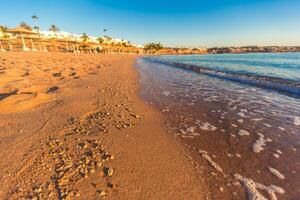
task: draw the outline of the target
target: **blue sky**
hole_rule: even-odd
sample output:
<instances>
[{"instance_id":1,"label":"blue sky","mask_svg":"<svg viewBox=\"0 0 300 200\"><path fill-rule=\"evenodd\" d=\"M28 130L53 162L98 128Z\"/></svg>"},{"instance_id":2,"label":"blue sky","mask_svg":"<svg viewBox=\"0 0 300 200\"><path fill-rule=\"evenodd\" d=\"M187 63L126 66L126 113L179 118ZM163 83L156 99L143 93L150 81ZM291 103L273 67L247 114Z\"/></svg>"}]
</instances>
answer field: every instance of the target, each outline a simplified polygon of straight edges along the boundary
<instances>
[{"instance_id":1,"label":"blue sky","mask_svg":"<svg viewBox=\"0 0 300 200\"><path fill-rule=\"evenodd\" d=\"M8 1L0 0L1 9L0 16L0 24L4 24L10 27L16 26L22 21L32 24L31 16L35 14L39 16L39 24L42 29L48 29L51 24L55 24L62 30L73 32L80 34L84 32L93 35L102 35L104 27L108 30L107 34L114 37L127 39L135 43L144 44L148 42L161 42L167 46L207 47L220 46L265 45L300 45L300 0L179 0L154 0L150 1L142 0L12 0Z\"/></svg>"}]
</instances>

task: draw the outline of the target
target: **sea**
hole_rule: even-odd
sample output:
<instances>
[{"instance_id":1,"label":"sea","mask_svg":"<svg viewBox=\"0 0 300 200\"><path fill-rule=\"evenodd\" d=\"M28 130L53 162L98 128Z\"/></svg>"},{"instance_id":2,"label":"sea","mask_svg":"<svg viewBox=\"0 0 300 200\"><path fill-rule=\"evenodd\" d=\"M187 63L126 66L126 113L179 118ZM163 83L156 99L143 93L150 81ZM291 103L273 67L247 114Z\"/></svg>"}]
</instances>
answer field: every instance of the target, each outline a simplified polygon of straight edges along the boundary
<instances>
[{"instance_id":1,"label":"sea","mask_svg":"<svg viewBox=\"0 0 300 200\"><path fill-rule=\"evenodd\" d=\"M143 100L163 114L165 127L168 133L175 137L184 147L186 156L193 164L200 178L205 181L207 188L207 198L215 199L300 199L300 53L251 53L247 54L215 54L193 55L174 55L151 56L141 58L136 62L136 67L140 75L141 90L140 95Z\"/></svg>"}]
</instances>

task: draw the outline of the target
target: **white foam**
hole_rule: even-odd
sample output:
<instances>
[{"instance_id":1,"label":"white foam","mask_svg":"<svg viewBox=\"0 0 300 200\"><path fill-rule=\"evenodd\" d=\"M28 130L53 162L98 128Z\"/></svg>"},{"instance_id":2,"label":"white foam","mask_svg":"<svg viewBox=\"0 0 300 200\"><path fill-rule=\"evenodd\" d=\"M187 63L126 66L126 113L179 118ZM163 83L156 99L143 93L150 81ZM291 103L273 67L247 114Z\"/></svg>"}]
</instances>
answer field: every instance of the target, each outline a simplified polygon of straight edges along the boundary
<instances>
[{"instance_id":1,"label":"white foam","mask_svg":"<svg viewBox=\"0 0 300 200\"><path fill-rule=\"evenodd\" d=\"M187 130L187 132L193 133L194 131L195 133L196 127L189 127Z\"/></svg>"},{"instance_id":2,"label":"white foam","mask_svg":"<svg viewBox=\"0 0 300 200\"><path fill-rule=\"evenodd\" d=\"M268 167L269 171L278 178L281 179L285 179L285 176L276 169L271 167Z\"/></svg>"},{"instance_id":3,"label":"white foam","mask_svg":"<svg viewBox=\"0 0 300 200\"><path fill-rule=\"evenodd\" d=\"M273 155L275 158L279 158L280 156L279 155L274 153Z\"/></svg>"},{"instance_id":4,"label":"white foam","mask_svg":"<svg viewBox=\"0 0 300 200\"><path fill-rule=\"evenodd\" d=\"M230 110L236 110L238 108L235 106L229 109Z\"/></svg>"},{"instance_id":5,"label":"white foam","mask_svg":"<svg viewBox=\"0 0 300 200\"><path fill-rule=\"evenodd\" d=\"M300 117L294 117L294 125L299 126L300 126Z\"/></svg>"},{"instance_id":6,"label":"white foam","mask_svg":"<svg viewBox=\"0 0 300 200\"><path fill-rule=\"evenodd\" d=\"M242 119L238 119L237 122L239 123L243 123L245 121Z\"/></svg>"},{"instance_id":7,"label":"white foam","mask_svg":"<svg viewBox=\"0 0 300 200\"><path fill-rule=\"evenodd\" d=\"M207 151L199 149L198 148L198 153L201 154L207 154Z\"/></svg>"},{"instance_id":8,"label":"white foam","mask_svg":"<svg viewBox=\"0 0 300 200\"><path fill-rule=\"evenodd\" d=\"M207 122L200 122L199 120L195 122L201 130L212 131L214 131L218 128L214 126Z\"/></svg>"},{"instance_id":9,"label":"white foam","mask_svg":"<svg viewBox=\"0 0 300 200\"><path fill-rule=\"evenodd\" d=\"M168 96L172 93L169 91L163 91L162 94L166 96Z\"/></svg>"},{"instance_id":10,"label":"white foam","mask_svg":"<svg viewBox=\"0 0 300 200\"><path fill-rule=\"evenodd\" d=\"M268 127L273 127L271 125L267 123L263 123L264 125Z\"/></svg>"},{"instance_id":11,"label":"white foam","mask_svg":"<svg viewBox=\"0 0 300 200\"><path fill-rule=\"evenodd\" d=\"M185 131L182 129L180 129L179 132L184 135L188 134L185 132L187 131Z\"/></svg>"},{"instance_id":12,"label":"white foam","mask_svg":"<svg viewBox=\"0 0 300 200\"><path fill-rule=\"evenodd\" d=\"M231 124L231 126L237 128L235 127L239 127L235 124Z\"/></svg>"},{"instance_id":13,"label":"white foam","mask_svg":"<svg viewBox=\"0 0 300 200\"><path fill-rule=\"evenodd\" d=\"M278 186L274 185L264 186L266 185L261 184L256 182L251 179L243 177L239 174L234 174L234 178L241 182L246 189L248 194L248 199L251 200L267 200L267 198L261 193L260 193L258 189L265 191L269 196L271 200L277 200L277 198L276 193L283 194L285 193L284 189Z\"/></svg>"},{"instance_id":14,"label":"white foam","mask_svg":"<svg viewBox=\"0 0 300 200\"><path fill-rule=\"evenodd\" d=\"M279 127L277 128L283 131L286 129L282 127Z\"/></svg>"},{"instance_id":15,"label":"white foam","mask_svg":"<svg viewBox=\"0 0 300 200\"><path fill-rule=\"evenodd\" d=\"M208 162L211 167L212 167L217 171L221 173L223 172L222 168L210 158L210 157L207 153L207 152L202 150L198 150L198 153Z\"/></svg>"},{"instance_id":16,"label":"white foam","mask_svg":"<svg viewBox=\"0 0 300 200\"><path fill-rule=\"evenodd\" d=\"M241 117L246 117L246 116L243 112L240 112L236 114L239 115Z\"/></svg>"},{"instance_id":17,"label":"white foam","mask_svg":"<svg viewBox=\"0 0 300 200\"><path fill-rule=\"evenodd\" d=\"M250 120L254 121L262 121L264 119L262 118L254 118Z\"/></svg>"},{"instance_id":18,"label":"white foam","mask_svg":"<svg viewBox=\"0 0 300 200\"><path fill-rule=\"evenodd\" d=\"M192 139L196 137L189 135L188 135L181 135L182 138L191 138Z\"/></svg>"},{"instance_id":19,"label":"white foam","mask_svg":"<svg viewBox=\"0 0 300 200\"><path fill-rule=\"evenodd\" d=\"M277 149L276 152L280 154L282 154L282 151L281 151Z\"/></svg>"},{"instance_id":20,"label":"white foam","mask_svg":"<svg viewBox=\"0 0 300 200\"><path fill-rule=\"evenodd\" d=\"M195 132L196 128L197 127L190 127L185 130L181 129L179 131L182 137L189 138L187 137L194 138L193 136L200 136L200 134Z\"/></svg>"},{"instance_id":21,"label":"white foam","mask_svg":"<svg viewBox=\"0 0 300 200\"><path fill-rule=\"evenodd\" d=\"M258 133L259 137L259 139L257 139L253 145L253 150L255 153L259 153L260 151L264 150L263 146L265 146L265 144L267 141L262 134Z\"/></svg>"},{"instance_id":22,"label":"white foam","mask_svg":"<svg viewBox=\"0 0 300 200\"><path fill-rule=\"evenodd\" d=\"M167 112L171 111L167 108L164 108L163 110L162 108L162 112Z\"/></svg>"},{"instance_id":23,"label":"white foam","mask_svg":"<svg viewBox=\"0 0 300 200\"><path fill-rule=\"evenodd\" d=\"M251 134L247 131L245 130L244 129L243 131L242 129L238 131L238 134L242 136L247 136Z\"/></svg>"},{"instance_id":24,"label":"white foam","mask_svg":"<svg viewBox=\"0 0 300 200\"><path fill-rule=\"evenodd\" d=\"M229 157L233 157L233 155L229 153L227 153L225 154Z\"/></svg>"}]
</instances>

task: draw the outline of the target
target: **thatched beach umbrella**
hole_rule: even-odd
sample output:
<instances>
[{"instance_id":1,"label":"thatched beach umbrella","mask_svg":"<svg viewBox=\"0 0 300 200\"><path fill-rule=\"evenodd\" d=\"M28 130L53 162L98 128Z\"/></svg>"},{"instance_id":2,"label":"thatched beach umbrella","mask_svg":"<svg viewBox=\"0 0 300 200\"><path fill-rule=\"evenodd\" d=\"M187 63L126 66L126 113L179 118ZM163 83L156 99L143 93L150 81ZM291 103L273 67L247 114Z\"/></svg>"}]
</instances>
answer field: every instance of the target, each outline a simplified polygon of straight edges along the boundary
<instances>
[{"instance_id":1,"label":"thatched beach umbrella","mask_svg":"<svg viewBox=\"0 0 300 200\"><path fill-rule=\"evenodd\" d=\"M37 51L37 49L36 49L34 44L34 40L40 40L40 37L37 35L27 35L22 38L26 39L30 39L32 50L33 51Z\"/></svg>"},{"instance_id":2,"label":"thatched beach umbrella","mask_svg":"<svg viewBox=\"0 0 300 200\"><path fill-rule=\"evenodd\" d=\"M66 44L66 48L69 53L70 49L69 43L73 44L73 48L75 52L74 44L77 42L73 39L71 38L65 38L63 39L59 39L60 42L64 42Z\"/></svg>"},{"instance_id":3,"label":"thatched beach umbrella","mask_svg":"<svg viewBox=\"0 0 300 200\"><path fill-rule=\"evenodd\" d=\"M9 33L16 34L20 34L22 41L23 47L21 48L25 51L28 51L29 49L28 47L27 49L24 38L23 34L24 35L36 35L38 34L34 32L24 28L20 27L15 27L17 28L9 29L6 31Z\"/></svg>"}]
</instances>

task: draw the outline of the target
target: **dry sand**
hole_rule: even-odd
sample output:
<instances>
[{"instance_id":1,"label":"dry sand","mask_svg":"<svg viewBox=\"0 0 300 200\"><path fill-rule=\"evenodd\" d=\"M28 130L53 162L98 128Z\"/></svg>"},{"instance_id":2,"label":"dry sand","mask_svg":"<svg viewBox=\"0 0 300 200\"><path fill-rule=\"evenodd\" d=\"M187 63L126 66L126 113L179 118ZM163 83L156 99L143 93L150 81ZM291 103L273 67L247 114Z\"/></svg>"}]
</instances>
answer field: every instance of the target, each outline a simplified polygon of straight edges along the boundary
<instances>
[{"instance_id":1,"label":"dry sand","mask_svg":"<svg viewBox=\"0 0 300 200\"><path fill-rule=\"evenodd\" d=\"M198 176L189 160L184 156L182 148L165 131L162 124L162 116L141 101L138 95L139 86L138 81L138 75L133 66L137 57L128 55L72 54L62 53L0 53L0 181L0 199L38 198L43 199L96 199L100 198L113 199L200 199L209 198L206 188Z\"/></svg>"}]
</instances>

